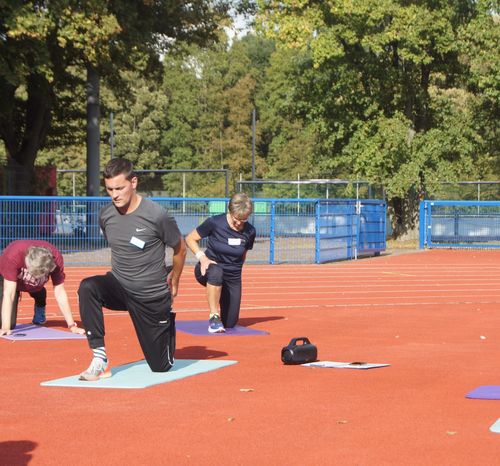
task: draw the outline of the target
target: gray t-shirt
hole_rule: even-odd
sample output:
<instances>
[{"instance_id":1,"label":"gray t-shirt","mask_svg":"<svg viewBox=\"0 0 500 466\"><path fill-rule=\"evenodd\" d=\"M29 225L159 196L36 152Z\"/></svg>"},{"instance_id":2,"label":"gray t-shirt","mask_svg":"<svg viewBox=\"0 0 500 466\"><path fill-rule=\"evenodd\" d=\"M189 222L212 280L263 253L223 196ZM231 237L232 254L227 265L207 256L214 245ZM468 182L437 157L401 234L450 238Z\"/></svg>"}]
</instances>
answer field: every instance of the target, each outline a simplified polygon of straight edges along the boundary
<instances>
[{"instance_id":1,"label":"gray t-shirt","mask_svg":"<svg viewBox=\"0 0 500 466\"><path fill-rule=\"evenodd\" d=\"M164 208L148 199L142 198L138 208L130 214L122 215L112 203L101 209L99 216L99 223L105 237L111 249L112 273L126 290L136 298L142 298L153 299L169 292L167 284L167 270L165 262L165 246L175 247L181 238L181 234L174 218Z\"/></svg>"}]
</instances>

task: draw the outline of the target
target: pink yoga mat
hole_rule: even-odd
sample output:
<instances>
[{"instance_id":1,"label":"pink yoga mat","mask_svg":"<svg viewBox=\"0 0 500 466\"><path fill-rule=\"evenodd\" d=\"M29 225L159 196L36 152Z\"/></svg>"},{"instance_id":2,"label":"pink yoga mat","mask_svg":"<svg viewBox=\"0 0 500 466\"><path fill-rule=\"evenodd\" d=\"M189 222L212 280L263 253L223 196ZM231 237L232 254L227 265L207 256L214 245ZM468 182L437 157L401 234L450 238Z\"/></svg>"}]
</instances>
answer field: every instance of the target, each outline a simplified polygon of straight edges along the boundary
<instances>
[{"instance_id":1,"label":"pink yoga mat","mask_svg":"<svg viewBox=\"0 0 500 466\"><path fill-rule=\"evenodd\" d=\"M16 326L11 335L5 335L0 338L17 341L42 340L78 339L79 340L86 339L86 335L75 334L68 330L61 330L30 324L21 324Z\"/></svg>"},{"instance_id":2,"label":"pink yoga mat","mask_svg":"<svg viewBox=\"0 0 500 466\"><path fill-rule=\"evenodd\" d=\"M267 332L237 325L233 328L227 328L225 332L212 334L208 332L208 320L176 320L176 330L194 335L225 336L238 336L261 335L266 335L269 333Z\"/></svg>"},{"instance_id":3,"label":"pink yoga mat","mask_svg":"<svg viewBox=\"0 0 500 466\"><path fill-rule=\"evenodd\" d=\"M500 398L500 386L489 385L485 386L481 386L477 388L466 394L466 398L478 399L482 399L499 400Z\"/></svg>"}]
</instances>

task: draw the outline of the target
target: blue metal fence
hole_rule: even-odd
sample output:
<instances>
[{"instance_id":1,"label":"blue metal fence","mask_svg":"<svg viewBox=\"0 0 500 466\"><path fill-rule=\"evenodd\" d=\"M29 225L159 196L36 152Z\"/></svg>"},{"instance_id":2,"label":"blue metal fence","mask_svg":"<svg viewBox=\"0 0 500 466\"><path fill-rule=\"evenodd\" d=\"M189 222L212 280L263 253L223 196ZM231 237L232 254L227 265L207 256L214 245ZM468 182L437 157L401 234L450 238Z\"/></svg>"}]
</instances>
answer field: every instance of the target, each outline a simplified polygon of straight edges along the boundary
<instances>
[{"instance_id":1,"label":"blue metal fence","mask_svg":"<svg viewBox=\"0 0 500 466\"><path fill-rule=\"evenodd\" d=\"M386 202L377 200L322 200L317 203L316 228L316 263L345 259L356 259L359 255L378 254L386 248Z\"/></svg>"},{"instance_id":2,"label":"blue metal fence","mask_svg":"<svg viewBox=\"0 0 500 466\"><path fill-rule=\"evenodd\" d=\"M357 200L281 199L255 199L254 212L250 220L257 230L257 236L254 248L247 258L249 263L318 263L346 259L354 259L361 255L381 253L386 248L386 206L384 201ZM2 250L11 241L25 238L44 239L56 245L64 255L66 264L79 265L110 265L110 251L98 225L98 211L111 201L106 197L42 197L2 196L0 200L0 246ZM227 199L213 198L150 198L169 210L174 216L183 235L187 234L209 216L225 212ZM188 253L188 263L195 263L194 257Z\"/></svg>"},{"instance_id":3,"label":"blue metal fence","mask_svg":"<svg viewBox=\"0 0 500 466\"><path fill-rule=\"evenodd\" d=\"M425 200L420 203L420 222L419 243L420 249L426 248L500 248L500 202L496 201L435 201Z\"/></svg>"}]
</instances>

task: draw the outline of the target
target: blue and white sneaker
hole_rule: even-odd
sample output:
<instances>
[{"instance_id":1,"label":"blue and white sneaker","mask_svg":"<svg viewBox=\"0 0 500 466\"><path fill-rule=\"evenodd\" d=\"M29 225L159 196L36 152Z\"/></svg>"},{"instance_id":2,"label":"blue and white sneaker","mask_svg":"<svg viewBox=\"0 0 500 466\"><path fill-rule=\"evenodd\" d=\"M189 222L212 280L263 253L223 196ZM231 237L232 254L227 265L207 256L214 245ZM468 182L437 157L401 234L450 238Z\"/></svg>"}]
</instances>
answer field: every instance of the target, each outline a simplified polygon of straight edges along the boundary
<instances>
[{"instance_id":1,"label":"blue and white sneaker","mask_svg":"<svg viewBox=\"0 0 500 466\"><path fill-rule=\"evenodd\" d=\"M208 329L209 333L224 333L225 329L223 324L219 316L215 314L210 317Z\"/></svg>"},{"instance_id":2,"label":"blue and white sneaker","mask_svg":"<svg viewBox=\"0 0 500 466\"><path fill-rule=\"evenodd\" d=\"M36 325L42 325L47 322L46 321L45 307L37 306L35 304L34 311L34 316L32 322L32 323Z\"/></svg>"}]
</instances>

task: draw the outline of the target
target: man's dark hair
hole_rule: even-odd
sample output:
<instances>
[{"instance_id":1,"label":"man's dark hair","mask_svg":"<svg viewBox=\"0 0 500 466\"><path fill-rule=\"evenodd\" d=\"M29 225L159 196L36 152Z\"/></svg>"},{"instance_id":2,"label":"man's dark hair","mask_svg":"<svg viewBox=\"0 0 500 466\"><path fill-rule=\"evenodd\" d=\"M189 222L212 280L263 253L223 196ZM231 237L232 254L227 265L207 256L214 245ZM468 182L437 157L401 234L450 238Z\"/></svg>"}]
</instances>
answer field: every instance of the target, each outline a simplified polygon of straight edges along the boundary
<instances>
[{"instance_id":1,"label":"man's dark hair","mask_svg":"<svg viewBox=\"0 0 500 466\"><path fill-rule=\"evenodd\" d=\"M104 170L104 178L107 179L113 178L122 174L124 175L127 180L129 180L136 176L133 170L133 164L128 160L124 158L112 158L107 164Z\"/></svg>"}]
</instances>

